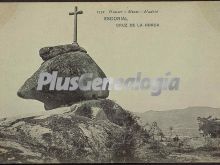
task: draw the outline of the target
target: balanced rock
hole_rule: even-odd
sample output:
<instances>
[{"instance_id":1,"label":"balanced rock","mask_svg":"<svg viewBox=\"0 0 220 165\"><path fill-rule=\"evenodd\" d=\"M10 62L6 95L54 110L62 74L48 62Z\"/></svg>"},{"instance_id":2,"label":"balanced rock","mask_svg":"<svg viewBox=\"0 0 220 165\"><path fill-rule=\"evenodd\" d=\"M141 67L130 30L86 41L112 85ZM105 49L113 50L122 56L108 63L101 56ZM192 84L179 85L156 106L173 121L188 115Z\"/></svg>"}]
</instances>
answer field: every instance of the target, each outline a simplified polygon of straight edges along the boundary
<instances>
[{"instance_id":1,"label":"balanced rock","mask_svg":"<svg viewBox=\"0 0 220 165\"><path fill-rule=\"evenodd\" d=\"M77 102L84 100L88 100L102 98L107 98L109 94L109 90L88 90L84 91L79 89L73 91L65 90L49 90L49 84L44 86L42 90L37 90L39 75L46 72L51 74L55 71L58 71L57 77L63 78L63 80L67 77L79 77L83 74L88 73L92 73L94 78L106 78L106 76L99 66L95 62L86 52L86 50L78 46L79 45L70 44L68 45L61 45L59 46L42 48L40 51L40 55L44 61L41 65L39 69L27 80L17 93L21 97L27 99L33 99L38 100L44 103L45 110L55 109L54 108L65 106L69 106Z\"/></svg>"}]
</instances>

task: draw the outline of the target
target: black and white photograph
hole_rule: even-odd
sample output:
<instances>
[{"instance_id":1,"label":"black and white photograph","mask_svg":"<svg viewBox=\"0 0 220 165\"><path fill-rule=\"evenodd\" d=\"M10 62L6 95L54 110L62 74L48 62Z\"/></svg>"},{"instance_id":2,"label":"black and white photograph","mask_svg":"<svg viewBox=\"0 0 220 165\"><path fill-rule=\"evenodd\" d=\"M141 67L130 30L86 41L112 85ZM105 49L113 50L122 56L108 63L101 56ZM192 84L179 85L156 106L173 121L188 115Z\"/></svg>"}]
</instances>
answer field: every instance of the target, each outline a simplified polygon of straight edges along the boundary
<instances>
[{"instance_id":1,"label":"black and white photograph","mask_svg":"<svg viewBox=\"0 0 220 165\"><path fill-rule=\"evenodd\" d=\"M36 2L6 2L0 2L0 68L1 72L0 83L0 164L53 163L220 163L220 69L219 65L220 57L220 1L187 1L179 2L175 1L125 2Z\"/></svg>"}]
</instances>

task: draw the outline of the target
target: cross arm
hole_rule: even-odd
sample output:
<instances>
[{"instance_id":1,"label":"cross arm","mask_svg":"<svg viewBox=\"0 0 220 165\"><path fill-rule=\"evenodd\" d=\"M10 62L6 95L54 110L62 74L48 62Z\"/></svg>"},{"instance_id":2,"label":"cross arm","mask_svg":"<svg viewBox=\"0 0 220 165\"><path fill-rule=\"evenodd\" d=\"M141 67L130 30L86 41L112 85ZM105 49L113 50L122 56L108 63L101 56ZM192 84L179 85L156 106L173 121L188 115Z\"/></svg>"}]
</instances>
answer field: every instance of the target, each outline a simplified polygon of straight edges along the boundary
<instances>
[{"instance_id":1,"label":"cross arm","mask_svg":"<svg viewBox=\"0 0 220 165\"><path fill-rule=\"evenodd\" d=\"M82 14L83 14L83 11L79 11L75 12L70 12L69 15Z\"/></svg>"}]
</instances>

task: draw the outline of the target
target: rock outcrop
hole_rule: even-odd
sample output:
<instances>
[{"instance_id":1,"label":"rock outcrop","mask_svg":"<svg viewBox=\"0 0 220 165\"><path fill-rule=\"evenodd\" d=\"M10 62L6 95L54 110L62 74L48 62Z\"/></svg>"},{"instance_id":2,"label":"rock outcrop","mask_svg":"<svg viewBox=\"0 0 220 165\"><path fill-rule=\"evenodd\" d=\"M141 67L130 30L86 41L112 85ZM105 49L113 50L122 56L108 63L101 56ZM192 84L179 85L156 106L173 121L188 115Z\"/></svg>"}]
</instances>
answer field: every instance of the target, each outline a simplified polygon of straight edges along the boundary
<instances>
[{"instance_id":1,"label":"rock outcrop","mask_svg":"<svg viewBox=\"0 0 220 165\"><path fill-rule=\"evenodd\" d=\"M97 78L97 77L101 78L105 78L106 76L104 72L101 69L95 62L86 52L86 50L78 46L79 45L70 44L68 45L61 45L59 46L42 48L40 51L40 55L44 61L38 70L27 80L17 93L21 97L27 99L33 99L38 100L44 103L46 110L50 110L56 108L64 106L69 106L75 103L80 101L87 100L102 98L107 98L109 94L109 90L96 90L98 91L90 90L85 91L78 89L73 91L69 91L61 90L60 91L54 90L49 90L49 84L44 86L43 90L37 90L38 81L40 73L44 72L51 73L56 70L58 73L57 77L62 77L63 79L66 77L79 77L86 73L93 73L93 79Z\"/></svg>"},{"instance_id":2,"label":"rock outcrop","mask_svg":"<svg viewBox=\"0 0 220 165\"><path fill-rule=\"evenodd\" d=\"M69 162L120 162L126 160L126 162L135 158L135 162L142 160L146 161L150 148L145 141L148 137L137 123L132 114L126 111L113 101L106 99L99 100L91 100L82 102L69 107L58 108L58 109L51 111L47 111L40 115L28 117L9 119L4 119L0 120L0 163L46 163Z\"/></svg>"}]
</instances>

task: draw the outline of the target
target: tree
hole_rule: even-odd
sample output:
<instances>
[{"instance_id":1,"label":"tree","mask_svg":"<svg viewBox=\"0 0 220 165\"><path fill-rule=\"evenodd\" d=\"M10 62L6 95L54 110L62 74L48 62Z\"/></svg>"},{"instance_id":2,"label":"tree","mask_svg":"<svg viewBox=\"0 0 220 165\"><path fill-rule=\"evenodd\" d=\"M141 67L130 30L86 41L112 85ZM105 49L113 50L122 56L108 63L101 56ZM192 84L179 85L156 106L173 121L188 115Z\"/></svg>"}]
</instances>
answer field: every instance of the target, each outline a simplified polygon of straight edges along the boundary
<instances>
[{"instance_id":1,"label":"tree","mask_svg":"<svg viewBox=\"0 0 220 165\"><path fill-rule=\"evenodd\" d=\"M211 117L213 116L210 116L206 118L204 116L203 118L199 117L197 119L199 123L199 131L203 131L202 132L204 136L208 136L208 135L212 138L216 138L220 137L220 119L214 118Z\"/></svg>"}]
</instances>

